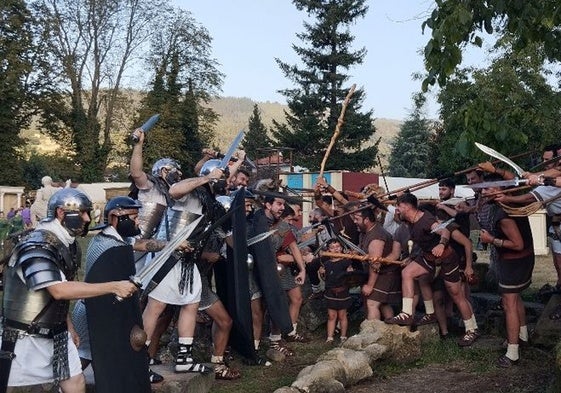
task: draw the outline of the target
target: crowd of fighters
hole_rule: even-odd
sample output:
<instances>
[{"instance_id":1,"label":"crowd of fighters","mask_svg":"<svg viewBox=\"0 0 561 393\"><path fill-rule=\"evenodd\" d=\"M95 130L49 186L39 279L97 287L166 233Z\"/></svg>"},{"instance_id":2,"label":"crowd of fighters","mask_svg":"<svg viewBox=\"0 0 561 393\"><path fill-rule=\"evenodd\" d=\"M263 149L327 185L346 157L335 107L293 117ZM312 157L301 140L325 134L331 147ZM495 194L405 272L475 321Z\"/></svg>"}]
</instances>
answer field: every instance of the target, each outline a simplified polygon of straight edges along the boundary
<instances>
[{"instance_id":1,"label":"crowd of fighters","mask_svg":"<svg viewBox=\"0 0 561 393\"><path fill-rule=\"evenodd\" d=\"M346 341L348 331L347 310L351 304L350 288L358 287L363 296L366 318L405 326L438 323L443 339L449 336L447 323L454 303L466 330L458 339L459 346L471 346L480 335L470 300L469 284L475 279L473 246L470 237L470 214L480 223L479 241L490 246L491 269L496 275L507 325L506 353L496 361L499 367L511 367L519 361L519 348L530 340L520 293L530 285L534 263L533 241L527 215L509 215L509 210L535 203L545 207L552 221L549 232L558 279L557 287L561 289L561 170L554 158L561 154L561 146L544 147L543 160L553 162L540 172L523 174L532 190L528 193L507 191L499 180L515 179L513 173L486 162L466 173L467 183L475 189L475 199L454 198L455 182L443 178L439 183L439 203L424 203L405 190L390 198L374 186L366 186L352 199L319 177L313 191L314 202L309 228L300 226L302 201L274 190L247 189L251 173L244 169L244 152L237 152L237 160L223 165L212 150L203 150L204 157L194 166L198 177L183 179L178 162L164 157L153 164L150 174L144 171L143 155L144 133L138 128L130 164L132 195L113 198L105 206L102 222L86 251L85 281L75 281L81 258L76 238L87 234L93 204L85 194L74 188L59 189L48 200L47 218L20 238L4 268L3 319L0 364L0 393L11 387L55 382L63 392L86 392L82 369L92 362L98 392L151 392L150 385L163 379L149 367L160 362L157 355L159 339L173 318L178 333L178 347L173 366L176 372L214 373L217 379L238 379L241 373L227 364L227 348L234 340L250 365L271 365L262 355L261 338L268 332L268 349L289 357L294 354L288 343L308 341L297 326L303 299L302 285L309 281L313 292L308 299L324 299L327 307L327 342ZM211 367L193 356L196 323L201 311L213 321ZM233 336L237 328L232 318L249 318L249 352ZM226 278L213 267L234 264L240 243L243 247L243 269L226 270ZM561 319L561 305L550 318ZM247 239L259 238L248 248ZM69 310L71 300L76 300L73 310ZM237 308L230 308L233 297ZM231 280L237 285L226 288Z\"/></svg>"}]
</instances>

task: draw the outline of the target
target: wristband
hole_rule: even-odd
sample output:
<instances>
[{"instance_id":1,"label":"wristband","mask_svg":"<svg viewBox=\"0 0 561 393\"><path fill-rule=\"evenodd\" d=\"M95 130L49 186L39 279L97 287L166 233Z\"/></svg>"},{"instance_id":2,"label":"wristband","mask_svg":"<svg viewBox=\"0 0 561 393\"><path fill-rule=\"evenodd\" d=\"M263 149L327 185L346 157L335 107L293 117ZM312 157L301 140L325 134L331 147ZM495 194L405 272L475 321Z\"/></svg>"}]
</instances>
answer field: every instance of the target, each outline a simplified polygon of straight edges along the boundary
<instances>
[{"instance_id":1,"label":"wristband","mask_svg":"<svg viewBox=\"0 0 561 393\"><path fill-rule=\"evenodd\" d=\"M447 246L449 242L449 239L445 238L441 238L439 242L439 244L441 244L445 246Z\"/></svg>"},{"instance_id":2,"label":"wristband","mask_svg":"<svg viewBox=\"0 0 561 393\"><path fill-rule=\"evenodd\" d=\"M492 242L492 243L495 247L499 248L503 247L504 243L504 240L502 239L494 238Z\"/></svg>"}]
</instances>

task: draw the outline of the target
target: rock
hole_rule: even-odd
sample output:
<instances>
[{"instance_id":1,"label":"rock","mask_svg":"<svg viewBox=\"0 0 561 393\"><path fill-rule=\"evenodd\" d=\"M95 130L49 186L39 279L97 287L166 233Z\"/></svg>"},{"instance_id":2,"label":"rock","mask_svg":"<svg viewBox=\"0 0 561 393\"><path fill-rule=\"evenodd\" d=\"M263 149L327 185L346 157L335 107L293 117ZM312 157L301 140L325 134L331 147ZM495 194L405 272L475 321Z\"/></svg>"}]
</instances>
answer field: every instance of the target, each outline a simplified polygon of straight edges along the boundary
<instances>
[{"instance_id":1,"label":"rock","mask_svg":"<svg viewBox=\"0 0 561 393\"><path fill-rule=\"evenodd\" d=\"M273 393L299 393L302 392L298 389L290 387L286 387L286 386L275 390Z\"/></svg>"},{"instance_id":2,"label":"rock","mask_svg":"<svg viewBox=\"0 0 561 393\"><path fill-rule=\"evenodd\" d=\"M335 360L342 364L345 374L345 379L335 378L347 385L355 384L359 381L368 377L372 376L373 372L370 363L368 355L362 351L358 351L342 348L337 348L326 353L319 357L319 361L326 360Z\"/></svg>"},{"instance_id":3,"label":"rock","mask_svg":"<svg viewBox=\"0 0 561 393\"><path fill-rule=\"evenodd\" d=\"M428 343L432 343L440 341L440 333L439 326L436 322L432 324L423 325L417 327L417 330L420 334L421 343L423 344Z\"/></svg>"},{"instance_id":4,"label":"rock","mask_svg":"<svg viewBox=\"0 0 561 393\"><path fill-rule=\"evenodd\" d=\"M268 358L273 361L277 362L281 362L285 360L285 358L286 358L284 354L276 350L272 349L268 349L266 353L267 358Z\"/></svg>"},{"instance_id":5,"label":"rock","mask_svg":"<svg viewBox=\"0 0 561 393\"><path fill-rule=\"evenodd\" d=\"M534 332L531 338L533 344L549 348L553 348L558 344L561 333L561 319L557 320L551 320L549 316L557 306L561 304L561 295L557 294L551 295L551 297L545 308L537 322Z\"/></svg>"},{"instance_id":6,"label":"rock","mask_svg":"<svg viewBox=\"0 0 561 393\"><path fill-rule=\"evenodd\" d=\"M346 372L342 363L337 360L320 360L315 364L304 368L299 374L296 380L291 386L305 392L331 392L333 393L344 392L344 387L346 383Z\"/></svg>"},{"instance_id":7,"label":"rock","mask_svg":"<svg viewBox=\"0 0 561 393\"><path fill-rule=\"evenodd\" d=\"M314 331L320 327L326 324L327 320L327 310L325 305L325 301L323 298L317 299L309 300L301 306L299 317L299 325L305 328L310 331Z\"/></svg>"}]
</instances>

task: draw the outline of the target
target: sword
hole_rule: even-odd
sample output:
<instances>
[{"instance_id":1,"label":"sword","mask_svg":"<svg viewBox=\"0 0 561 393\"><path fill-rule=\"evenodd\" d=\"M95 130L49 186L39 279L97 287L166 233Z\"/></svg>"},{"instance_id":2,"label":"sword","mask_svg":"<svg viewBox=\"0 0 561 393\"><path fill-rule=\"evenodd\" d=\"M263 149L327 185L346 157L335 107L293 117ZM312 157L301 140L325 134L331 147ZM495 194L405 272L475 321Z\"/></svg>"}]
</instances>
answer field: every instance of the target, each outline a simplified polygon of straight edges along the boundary
<instances>
[{"instance_id":1,"label":"sword","mask_svg":"<svg viewBox=\"0 0 561 393\"><path fill-rule=\"evenodd\" d=\"M244 137L245 133L242 129L236 136L232 142L226 153L225 153L220 162L219 167L220 168L224 170L228 167L229 162Z\"/></svg>"},{"instance_id":2,"label":"sword","mask_svg":"<svg viewBox=\"0 0 561 393\"><path fill-rule=\"evenodd\" d=\"M502 187L515 186L517 187L522 184L525 184L529 181L526 179L511 179L513 180L509 180L495 181L478 183L470 185L465 185L465 187L473 189L479 189L497 187Z\"/></svg>"},{"instance_id":3,"label":"sword","mask_svg":"<svg viewBox=\"0 0 561 393\"><path fill-rule=\"evenodd\" d=\"M154 128L153 127L159 119L160 118L160 114L155 114L146 121L140 128L145 133L147 133L150 129ZM131 137L133 143L137 143L138 142L138 138L134 133Z\"/></svg>"},{"instance_id":4,"label":"sword","mask_svg":"<svg viewBox=\"0 0 561 393\"><path fill-rule=\"evenodd\" d=\"M443 229L444 229L450 224L456 220L453 218L452 218L439 224L432 230L431 229L431 233L435 233Z\"/></svg>"},{"instance_id":5,"label":"sword","mask_svg":"<svg viewBox=\"0 0 561 393\"><path fill-rule=\"evenodd\" d=\"M142 283L144 279L154 272L159 270L165 263L170 256L183 241L186 240L191 233L196 227L204 216L201 215L194 221L178 232L176 236L170 241L166 245L159 253L157 257L135 275L129 277L129 280L139 288L142 288ZM121 301L124 299L115 295L117 301Z\"/></svg>"},{"instance_id":6,"label":"sword","mask_svg":"<svg viewBox=\"0 0 561 393\"><path fill-rule=\"evenodd\" d=\"M482 144L475 142L475 144L480 150L489 155L507 164L512 168L513 168L519 177L522 177L522 175L525 171L519 166L510 159L502 154L491 148Z\"/></svg>"},{"instance_id":7,"label":"sword","mask_svg":"<svg viewBox=\"0 0 561 393\"><path fill-rule=\"evenodd\" d=\"M253 237L247 240L247 244L248 248L250 246L266 239L276 232L277 232L277 229L273 229L266 232L264 232Z\"/></svg>"}]
</instances>

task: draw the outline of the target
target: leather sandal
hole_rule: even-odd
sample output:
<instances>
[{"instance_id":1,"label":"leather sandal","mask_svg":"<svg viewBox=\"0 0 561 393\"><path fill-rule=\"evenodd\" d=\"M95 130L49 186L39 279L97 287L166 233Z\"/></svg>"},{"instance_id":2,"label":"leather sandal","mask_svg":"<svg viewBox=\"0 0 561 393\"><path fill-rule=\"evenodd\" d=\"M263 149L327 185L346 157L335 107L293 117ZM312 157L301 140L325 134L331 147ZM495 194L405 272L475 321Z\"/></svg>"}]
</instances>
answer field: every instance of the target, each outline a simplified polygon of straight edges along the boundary
<instances>
[{"instance_id":1,"label":"leather sandal","mask_svg":"<svg viewBox=\"0 0 561 393\"><path fill-rule=\"evenodd\" d=\"M414 321L413 316L407 313L403 312L392 318L385 319L385 323L390 324L396 324L402 326L410 326L412 325Z\"/></svg>"},{"instance_id":2,"label":"leather sandal","mask_svg":"<svg viewBox=\"0 0 561 393\"><path fill-rule=\"evenodd\" d=\"M216 379L227 380L232 380L237 379L241 377L241 375L239 371L231 368L227 365L224 363L218 363L214 365L214 369L215 377Z\"/></svg>"},{"instance_id":3,"label":"leather sandal","mask_svg":"<svg viewBox=\"0 0 561 393\"><path fill-rule=\"evenodd\" d=\"M294 356L294 352L290 349L287 347L282 345L278 342L273 342L275 343L271 343L270 348L279 352L285 356L288 357Z\"/></svg>"},{"instance_id":4,"label":"leather sandal","mask_svg":"<svg viewBox=\"0 0 561 393\"><path fill-rule=\"evenodd\" d=\"M509 358L505 355L501 355L497 360L497 366L503 368L509 368L515 365L520 361L518 360L513 360Z\"/></svg>"},{"instance_id":5,"label":"leather sandal","mask_svg":"<svg viewBox=\"0 0 561 393\"><path fill-rule=\"evenodd\" d=\"M424 316L420 318L414 323L418 326L420 326L430 324L437 323L437 319L435 314L433 312L432 314L428 314L422 315Z\"/></svg>"},{"instance_id":6,"label":"leather sandal","mask_svg":"<svg viewBox=\"0 0 561 393\"><path fill-rule=\"evenodd\" d=\"M149 380L151 384L162 382L164 380L163 376L153 371L149 368L148 370L149 374Z\"/></svg>"},{"instance_id":7,"label":"leather sandal","mask_svg":"<svg viewBox=\"0 0 561 393\"><path fill-rule=\"evenodd\" d=\"M467 331L458 341L458 345L461 347L465 347L470 346L474 343L479 336L477 332L475 331Z\"/></svg>"}]
</instances>

